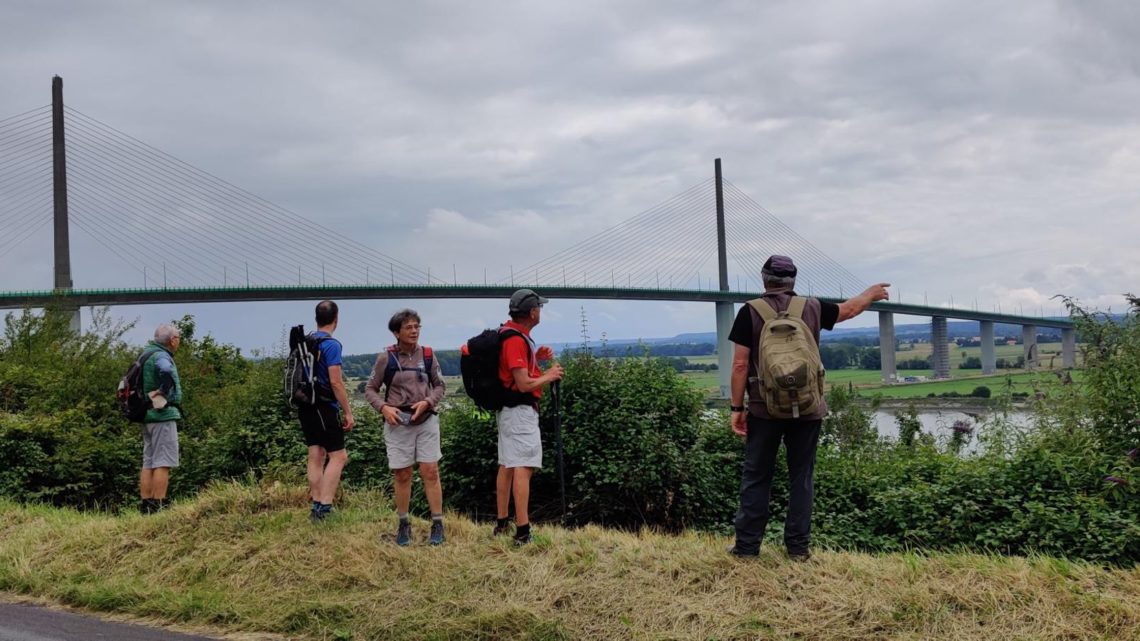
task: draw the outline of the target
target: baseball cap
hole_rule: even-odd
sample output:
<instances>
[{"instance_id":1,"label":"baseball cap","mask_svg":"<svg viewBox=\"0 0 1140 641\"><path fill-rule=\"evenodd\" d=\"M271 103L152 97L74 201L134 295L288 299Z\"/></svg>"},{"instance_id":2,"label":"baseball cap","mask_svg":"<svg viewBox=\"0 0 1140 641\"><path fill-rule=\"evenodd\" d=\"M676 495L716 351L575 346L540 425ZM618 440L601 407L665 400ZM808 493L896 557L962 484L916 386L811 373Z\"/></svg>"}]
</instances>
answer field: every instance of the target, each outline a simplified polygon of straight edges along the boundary
<instances>
[{"instance_id":1,"label":"baseball cap","mask_svg":"<svg viewBox=\"0 0 1140 641\"><path fill-rule=\"evenodd\" d=\"M764 264L762 268L762 272L778 277L795 277L798 272L791 258L783 255L771 255Z\"/></svg>"},{"instance_id":2,"label":"baseball cap","mask_svg":"<svg viewBox=\"0 0 1140 641\"><path fill-rule=\"evenodd\" d=\"M509 310L511 313L520 312L526 312L536 307L547 303L549 300L540 296L532 290L523 288L513 293L510 299Z\"/></svg>"}]
</instances>

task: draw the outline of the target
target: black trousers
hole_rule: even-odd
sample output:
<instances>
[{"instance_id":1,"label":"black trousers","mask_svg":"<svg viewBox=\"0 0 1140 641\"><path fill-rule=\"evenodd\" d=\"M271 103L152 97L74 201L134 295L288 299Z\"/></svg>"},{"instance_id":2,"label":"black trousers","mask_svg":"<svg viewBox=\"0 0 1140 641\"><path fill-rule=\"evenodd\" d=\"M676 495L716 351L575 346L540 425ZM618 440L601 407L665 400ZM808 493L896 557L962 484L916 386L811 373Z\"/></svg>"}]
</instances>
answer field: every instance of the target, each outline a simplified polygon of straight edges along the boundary
<instances>
[{"instance_id":1,"label":"black trousers","mask_svg":"<svg viewBox=\"0 0 1140 641\"><path fill-rule=\"evenodd\" d=\"M785 522L784 539L789 554L807 553L809 547L812 509L814 496L813 477L815 460L822 421L760 419L749 415L747 419L748 431L742 477L740 507L735 518L736 546L742 552L758 552L770 515L770 495L776 460L781 441L785 444L790 487L788 509Z\"/></svg>"}]
</instances>

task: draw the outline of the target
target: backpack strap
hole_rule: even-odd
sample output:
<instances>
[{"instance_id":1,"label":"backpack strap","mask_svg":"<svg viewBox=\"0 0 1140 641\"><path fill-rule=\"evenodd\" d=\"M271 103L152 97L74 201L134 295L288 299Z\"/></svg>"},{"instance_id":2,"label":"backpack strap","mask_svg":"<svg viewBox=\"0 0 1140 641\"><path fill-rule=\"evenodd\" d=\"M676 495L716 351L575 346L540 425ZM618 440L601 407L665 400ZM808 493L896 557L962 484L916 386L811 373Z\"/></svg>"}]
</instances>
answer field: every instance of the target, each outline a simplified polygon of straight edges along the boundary
<instances>
[{"instance_id":1,"label":"backpack strap","mask_svg":"<svg viewBox=\"0 0 1140 641\"><path fill-rule=\"evenodd\" d=\"M391 387L391 383L395 375L400 369L398 359L398 344L393 344L386 348L387 356L387 361L385 369L383 383L385 387L385 395L384 400L387 402ZM434 387L431 379L431 375L434 357L432 348L428 346L422 346L426 380L430 389Z\"/></svg>"},{"instance_id":2,"label":"backpack strap","mask_svg":"<svg viewBox=\"0 0 1140 641\"><path fill-rule=\"evenodd\" d=\"M156 348L148 348L143 351L138 358L137 362L138 362L140 368L144 366L147 361L153 356L159 352L164 350L160 348L154 347Z\"/></svg>"},{"instance_id":3,"label":"backpack strap","mask_svg":"<svg viewBox=\"0 0 1140 641\"><path fill-rule=\"evenodd\" d=\"M799 296L792 297L792 298L786 311L787 315L794 318L803 319L803 313L806 305L807 299Z\"/></svg>"},{"instance_id":4,"label":"backpack strap","mask_svg":"<svg viewBox=\"0 0 1140 641\"><path fill-rule=\"evenodd\" d=\"M522 338L528 347L527 354L528 366L533 363L534 351L531 347L531 343L523 333L513 328L508 328L504 326L500 326L499 330L500 338L500 346L508 337L517 336Z\"/></svg>"},{"instance_id":5,"label":"backpack strap","mask_svg":"<svg viewBox=\"0 0 1140 641\"><path fill-rule=\"evenodd\" d=\"M773 305L763 298L758 298L749 301L748 303L760 316L766 323L775 320L778 315Z\"/></svg>"},{"instance_id":6,"label":"backpack strap","mask_svg":"<svg viewBox=\"0 0 1140 641\"><path fill-rule=\"evenodd\" d=\"M512 407L522 405L529 405L538 410L537 399L530 393L522 392L516 389L513 380L506 388L505 392L504 407ZM500 355L503 342L510 337L519 336L527 345L527 355L528 369L534 363L535 353L530 340L520 331L500 325L499 330Z\"/></svg>"},{"instance_id":7,"label":"backpack strap","mask_svg":"<svg viewBox=\"0 0 1140 641\"><path fill-rule=\"evenodd\" d=\"M329 336L315 336L311 333L306 336L306 345L311 341L311 346L315 352L314 365L320 362L323 356L322 352L319 348L322 343L328 340L336 340Z\"/></svg>"},{"instance_id":8,"label":"backpack strap","mask_svg":"<svg viewBox=\"0 0 1140 641\"><path fill-rule=\"evenodd\" d=\"M429 346L423 346L423 359L425 370L425 374L429 389L432 389L434 386L432 382L433 354L433 349Z\"/></svg>"},{"instance_id":9,"label":"backpack strap","mask_svg":"<svg viewBox=\"0 0 1140 641\"><path fill-rule=\"evenodd\" d=\"M395 375L399 369L397 345L393 344L386 348L387 358L384 374L383 383L385 387L384 400L386 404L388 399L391 387L391 383Z\"/></svg>"}]
</instances>

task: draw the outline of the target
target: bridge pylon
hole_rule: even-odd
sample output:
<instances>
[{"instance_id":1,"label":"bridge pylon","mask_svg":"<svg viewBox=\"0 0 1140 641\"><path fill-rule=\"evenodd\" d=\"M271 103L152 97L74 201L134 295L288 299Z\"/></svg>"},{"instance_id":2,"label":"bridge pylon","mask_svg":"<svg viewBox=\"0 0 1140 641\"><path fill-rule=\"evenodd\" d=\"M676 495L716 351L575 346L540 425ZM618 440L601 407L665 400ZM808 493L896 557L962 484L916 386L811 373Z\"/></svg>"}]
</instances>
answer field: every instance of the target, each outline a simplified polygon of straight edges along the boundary
<instances>
[{"instance_id":1,"label":"bridge pylon","mask_svg":"<svg viewBox=\"0 0 1140 641\"><path fill-rule=\"evenodd\" d=\"M63 92L63 82L61 76L53 76L52 87L53 203L54 267L54 291L70 291L73 287L71 274L68 210L67 176ZM81 324L80 311L78 306L66 311L72 311L70 324L73 331L80 332Z\"/></svg>"},{"instance_id":2,"label":"bridge pylon","mask_svg":"<svg viewBox=\"0 0 1140 641\"><path fill-rule=\"evenodd\" d=\"M734 319L734 305L730 302L716 302L716 310L718 377L720 398L729 398L730 393L732 362L734 347L728 338ZM714 160L715 180L719 284L719 291L729 291L729 283L727 269L727 255L722 173L721 168L721 158Z\"/></svg>"}]
</instances>

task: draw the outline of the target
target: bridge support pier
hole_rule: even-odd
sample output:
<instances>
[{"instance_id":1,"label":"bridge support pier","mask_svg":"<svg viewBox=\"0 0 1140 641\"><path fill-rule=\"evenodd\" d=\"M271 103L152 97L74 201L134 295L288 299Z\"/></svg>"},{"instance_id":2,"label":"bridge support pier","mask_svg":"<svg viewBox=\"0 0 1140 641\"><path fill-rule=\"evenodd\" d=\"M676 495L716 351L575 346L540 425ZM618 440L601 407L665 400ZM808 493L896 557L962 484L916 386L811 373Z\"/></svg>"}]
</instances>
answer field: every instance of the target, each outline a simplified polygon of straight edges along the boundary
<instances>
[{"instance_id":1,"label":"bridge support pier","mask_svg":"<svg viewBox=\"0 0 1140 641\"><path fill-rule=\"evenodd\" d=\"M1076 354L1075 329L1062 329L1062 359L1063 367L1068 368L1074 368L1076 365Z\"/></svg>"},{"instance_id":2,"label":"bridge support pier","mask_svg":"<svg viewBox=\"0 0 1140 641\"><path fill-rule=\"evenodd\" d=\"M933 316L932 321L931 343L932 347L931 363L934 378L939 379L950 378L947 317Z\"/></svg>"},{"instance_id":3,"label":"bridge support pier","mask_svg":"<svg viewBox=\"0 0 1140 641\"><path fill-rule=\"evenodd\" d=\"M734 345L728 338L734 319L734 305L729 302L716 302L717 349L718 377L721 398L730 398L731 375Z\"/></svg>"},{"instance_id":4,"label":"bridge support pier","mask_svg":"<svg viewBox=\"0 0 1140 641\"><path fill-rule=\"evenodd\" d=\"M996 370L996 358L994 328L994 321L980 321L981 364L982 374L994 374Z\"/></svg>"},{"instance_id":5,"label":"bridge support pier","mask_svg":"<svg viewBox=\"0 0 1140 641\"><path fill-rule=\"evenodd\" d=\"M897 383L896 354L896 346L893 313L889 312L879 312L879 334L881 365L881 379L883 383Z\"/></svg>"},{"instance_id":6,"label":"bridge support pier","mask_svg":"<svg viewBox=\"0 0 1140 641\"><path fill-rule=\"evenodd\" d=\"M1022 334L1024 350L1025 369L1030 370L1037 369L1039 364L1038 362L1037 331L1036 326L1032 325L1024 325L1022 328Z\"/></svg>"}]
</instances>

